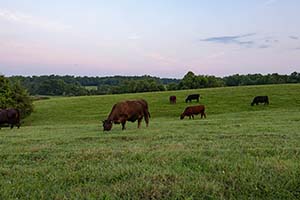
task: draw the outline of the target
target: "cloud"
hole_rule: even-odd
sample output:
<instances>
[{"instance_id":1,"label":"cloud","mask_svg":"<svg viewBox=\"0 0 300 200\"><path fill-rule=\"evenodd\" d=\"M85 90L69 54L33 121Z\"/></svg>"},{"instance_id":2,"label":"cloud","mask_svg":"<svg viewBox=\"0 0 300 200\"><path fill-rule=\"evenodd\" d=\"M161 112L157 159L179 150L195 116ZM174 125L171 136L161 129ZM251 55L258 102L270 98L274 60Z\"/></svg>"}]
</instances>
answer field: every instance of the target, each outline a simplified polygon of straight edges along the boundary
<instances>
[{"instance_id":1,"label":"cloud","mask_svg":"<svg viewBox=\"0 0 300 200\"><path fill-rule=\"evenodd\" d=\"M39 17L35 17L22 13L18 12L0 8L0 18L1 18L8 21L16 23L20 23L45 29L53 31L63 31L71 28L71 27L60 23L48 20L37 18Z\"/></svg>"},{"instance_id":2,"label":"cloud","mask_svg":"<svg viewBox=\"0 0 300 200\"><path fill-rule=\"evenodd\" d=\"M256 35L256 33L248 33L250 34L238 35L230 36L212 37L200 40L206 42L220 43L225 44L237 44L243 46L248 46L248 47L254 44L254 41L250 40L245 41L241 41L241 39L252 36Z\"/></svg>"},{"instance_id":3,"label":"cloud","mask_svg":"<svg viewBox=\"0 0 300 200\"><path fill-rule=\"evenodd\" d=\"M297 40L300 38L296 36L289 36L290 39Z\"/></svg>"},{"instance_id":4,"label":"cloud","mask_svg":"<svg viewBox=\"0 0 300 200\"><path fill-rule=\"evenodd\" d=\"M264 49L271 48L279 42L276 38L270 36L268 37L257 38L255 39L249 38L249 37L257 35L256 33L247 33L249 34L237 35L230 36L212 37L200 40L202 41L214 43L229 44L233 44L248 48L253 48Z\"/></svg>"},{"instance_id":5,"label":"cloud","mask_svg":"<svg viewBox=\"0 0 300 200\"><path fill-rule=\"evenodd\" d=\"M268 45L266 45L262 44L264 45L259 45L258 48L263 49L270 48L272 46Z\"/></svg>"},{"instance_id":6,"label":"cloud","mask_svg":"<svg viewBox=\"0 0 300 200\"><path fill-rule=\"evenodd\" d=\"M277 43L280 41L275 38L270 36L269 37L265 37L263 40L262 38L263 42L271 44L269 43Z\"/></svg>"}]
</instances>

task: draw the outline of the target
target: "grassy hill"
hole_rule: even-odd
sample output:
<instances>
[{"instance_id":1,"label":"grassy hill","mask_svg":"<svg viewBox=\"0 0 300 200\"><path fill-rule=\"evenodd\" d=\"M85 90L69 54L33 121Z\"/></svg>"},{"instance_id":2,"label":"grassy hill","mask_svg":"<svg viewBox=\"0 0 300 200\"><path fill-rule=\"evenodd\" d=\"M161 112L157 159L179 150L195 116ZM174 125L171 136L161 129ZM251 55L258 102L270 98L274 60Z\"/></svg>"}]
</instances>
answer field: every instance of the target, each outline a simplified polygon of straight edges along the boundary
<instances>
[{"instance_id":1,"label":"grassy hill","mask_svg":"<svg viewBox=\"0 0 300 200\"><path fill-rule=\"evenodd\" d=\"M18 198L25 199L135 199L300 199L300 84L289 85L278 85L235 87L150 93L61 98L56 98L35 102L35 111L20 129L0 129L0 199ZM126 123L127 130L122 131L120 125L114 125L111 132L103 132L101 121L107 117L114 103L126 99L136 99L143 98L148 101L151 114L150 124L147 129L143 121L141 129L137 129L137 123ZM196 101L189 104L184 103L185 96L192 93L198 93L202 96L200 103L207 106L207 119L179 120L179 115L187 105L195 105ZM251 100L255 95L269 95L270 106L250 106ZM177 105L170 105L167 98L171 95L177 95Z\"/></svg>"}]
</instances>

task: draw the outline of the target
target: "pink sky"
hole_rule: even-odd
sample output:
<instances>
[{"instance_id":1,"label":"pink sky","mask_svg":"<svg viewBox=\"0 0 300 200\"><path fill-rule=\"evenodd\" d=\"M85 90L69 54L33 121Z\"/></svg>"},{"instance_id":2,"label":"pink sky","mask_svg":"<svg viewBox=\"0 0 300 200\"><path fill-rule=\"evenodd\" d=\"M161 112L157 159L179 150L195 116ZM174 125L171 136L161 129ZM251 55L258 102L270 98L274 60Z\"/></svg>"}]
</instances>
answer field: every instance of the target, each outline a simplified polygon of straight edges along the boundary
<instances>
[{"instance_id":1,"label":"pink sky","mask_svg":"<svg viewBox=\"0 0 300 200\"><path fill-rule=\"evenodd\" d=\"M295 0L288 1L272 0L258 0L238 2L234 1L217 1L205 2L193 0L181 1L141 1L137 3L132 0L116 1L99 1L91 0L86 3L79 1L57 0L37 4L34 0L27 0L26 4L16 0L7 1L0 5L0 73L6 75L41 75L45 74L102 76L113 75L152 75L162 77L173 77L180 78L190 70L197 74L223 76L238 73L242 74L255 73L274 73L289 74L295 71L300 71L300 18L298 10L300 2Z\"/></svg>"}]
</instances>

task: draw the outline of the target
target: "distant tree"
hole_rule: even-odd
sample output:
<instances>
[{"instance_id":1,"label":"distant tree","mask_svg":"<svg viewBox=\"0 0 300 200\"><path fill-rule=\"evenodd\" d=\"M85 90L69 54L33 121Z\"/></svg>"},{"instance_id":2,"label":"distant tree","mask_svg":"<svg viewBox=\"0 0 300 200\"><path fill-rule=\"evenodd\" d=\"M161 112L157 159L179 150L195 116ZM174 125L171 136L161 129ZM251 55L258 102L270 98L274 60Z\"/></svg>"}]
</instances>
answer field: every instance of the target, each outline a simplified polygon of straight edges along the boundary
<instances>
[{"instance_id":1,"label":"distant tree","mask_svg":"<svg viewBox=\"0 0 300 200\"><path fill-rule=\"evenodd\" d=\"M9 107L13 105L13 101L11 97L12 97L12 92L8 79L7 80L4 76L0 76L0 109L8 108Z\"/></svg>"},{"instance_id":2,"label":"distant tree","mask_svg":"<svg viewBox=\"0 0 300 200\"><path fill-rule=\"evenodd\" d=\"M241 83L241 78L239 74L234 74L236 75L232 75L230 76L224 77L225 85L228 86L239 86Z\"/></svg>"},{"instance_id":3,"label":"distant tree","mask_svg":"<svg viewBox=\"0 0 300 200\"><path fill-rule=\"evenodd\" d=\"M21 113L21 117L24 118L30 115L33 111L33 105L32 100L29 95L27 91L21 86L19 82L12 84L11 88L12 88L11 98L13 101L13 107L19 109Z\"/></svg>"},{"instance_id":4,"label":"distant tree","mask_svg":"<svg viewBox=\"0 0 300 200\"><path fill-rule=\"evenodd\" d=\"M220 87L224 86L224 82L222 78L220 78L213 76L206 76L207 80L207 87Z\"/></svg>"},{"instance_id":5,"label":"distant tree","mask_svg":"<svg viewBox=\"0 0 300 200\"><path fill-rule=\"evenodd\" d=\"M27 91L21 86L19 82L10 83L7 78L3 77L5 76L0 76L0 107L1 109L10 108L15 108L19 109L21 113L21 117L24 118L28 116L32 113L33 109L32 99L30 97Z\"/></svg>"},{"instance_id":6,"label":"distant tree","mask_svg":"<svg viewBox=\"0 0 300 200\"><path fill-rule=\"evenodd\" d=\"M292 74L291 72L289 79L287 80L291 83L299 83L300 81L300 73L294 72Z\"/></svg>"},{"instance_id":7,"label":"distant tree","mask_svg":"<svg viewBox=\"0 0 300 200\"><path fill-rule=\"evenodd\" d=\"M171 91L172 90L178 90L179 88L178 84L176 83L171 83L167 85L166 88L166 89Z\"/></svg>"},{"instance_id":8,"label":"distant tree","mask_svg":"<svg viewBox=\"0 0 300 200\"><path fill-rule=\"evenodd\" d=\"M193 72L189 71L183 78L180 82L178 86L178 89L193 89L202 88L213 87L217 87L224 86L224 83L222 79L221 78L217 78L213 76L195 75Z\"/></svg>"}]
</instances>

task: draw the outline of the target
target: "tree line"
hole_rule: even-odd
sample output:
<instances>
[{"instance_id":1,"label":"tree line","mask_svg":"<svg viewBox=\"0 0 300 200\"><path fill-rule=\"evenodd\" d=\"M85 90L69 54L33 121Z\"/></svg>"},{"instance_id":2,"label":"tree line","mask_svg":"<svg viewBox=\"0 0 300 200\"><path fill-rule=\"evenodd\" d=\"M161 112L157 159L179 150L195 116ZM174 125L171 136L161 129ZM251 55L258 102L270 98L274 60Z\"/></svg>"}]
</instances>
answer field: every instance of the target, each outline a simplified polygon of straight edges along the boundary
<instances>
[{"instance_id":1,"label":"tree line","mask_svg":"<svg viewBox=\"0 0 300 200\"><path fill-rule=\"evenodd\" d=\"M48 76L13 76L8 78L13 82L20 82L28 91L32 95L42 95L65 96L71 96L94 95L109 94L132 93L143 92L162 91L166 90L165 85L172 83L179 83L179 79L163 79L156 77L146 76L124 76L102 77L91 77L83 76L85 77L66 76L50 75Z\"/></svg>"},{"instance_id":2,"label":"tree line","mask_svg":"<svg viewBox=\"0 0 300 200\"><path fill-rule=\"evenodd\" d=\"M242 75L236 74L228 76L222 78L213 76L200 75L196 75L190 71L183 77L177 85L172 83L169 85L169 89L177 90L186 89L208 88L213 87L235 86L254 85L274 84L295 83L300 83L300 73L294 72L289 75L282 75L275 73L265 75L259 74L252 74Z\"/></svg>"},{"instance_id":3,"label":"tree line","mask_svg":"<svg viewBox=\"0 0 300 200\"><path fill-rule=\"evenodd\" d=\"M44 95L67 96L97 95L145 92L190 89L205 88L230 86L253 85L272 84L295 83L300 83L300 73L294 72L289 75L282 75L275 73L265 75L259 74L253 74L241 75L237 74L224 77L220 77L204 75L197 75L190 71L181 79L172 79L153 77L147 75L141 76L124 76L102 77L92 77L82 76L84 77L50 75L48 76L13 76L8 79L13 83L20 83L32 95Z\"/></svg>"}]
</instances>

